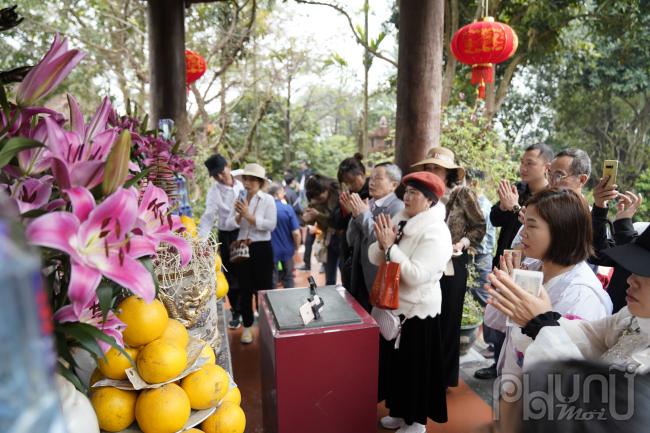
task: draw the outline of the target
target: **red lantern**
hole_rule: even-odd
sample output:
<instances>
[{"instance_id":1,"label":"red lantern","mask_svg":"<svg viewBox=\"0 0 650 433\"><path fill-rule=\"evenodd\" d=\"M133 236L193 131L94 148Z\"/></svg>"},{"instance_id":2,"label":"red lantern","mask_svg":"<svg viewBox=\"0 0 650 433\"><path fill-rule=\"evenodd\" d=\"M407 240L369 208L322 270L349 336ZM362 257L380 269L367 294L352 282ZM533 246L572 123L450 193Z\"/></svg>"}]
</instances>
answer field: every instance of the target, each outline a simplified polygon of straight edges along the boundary
<instances>
[{"instance_id":1,"label":"red lantern","mask_svg":"<svg viewBox=\"0 0 650 433\"><path fill-rule=\"evenodd\" d=\"M508 60L515 52L518 45L518 38L512 28L505 24L497 22L491 17L485 17L482 21L469 24L458 30L454 35L451 41L451 51L458 61L472 66L472 84L479 85L479 98L485 99L485 83L493 83L493 65Z\"/></svg>"},{"instance_id":2,"label":"red lantern","mask_svg":"<svg viewBox=\"0 0 650 433\"><path fill-rule=\"evenodd\" d=\"M188 87L197 80L205 73L207 69L207 65L205 59L199 54L190 50L185 49L186 75L186 83Z\"/></svg>"}]
</instances>

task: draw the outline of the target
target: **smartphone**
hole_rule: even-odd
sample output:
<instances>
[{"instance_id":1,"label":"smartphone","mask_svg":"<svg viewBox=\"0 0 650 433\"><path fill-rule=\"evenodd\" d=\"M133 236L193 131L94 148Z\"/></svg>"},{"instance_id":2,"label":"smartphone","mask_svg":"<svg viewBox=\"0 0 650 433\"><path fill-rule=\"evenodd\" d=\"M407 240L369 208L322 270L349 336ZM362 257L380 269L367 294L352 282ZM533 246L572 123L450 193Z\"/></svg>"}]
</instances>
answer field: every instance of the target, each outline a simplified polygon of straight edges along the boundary
<instances>
[{"instance_id":1,"label":"smartphone","mask_svg":"<svg viewBox=\"0 0 650 433\"><path fill-rule=\"evenodd\" d=\"M246 190L241 190L240 192L237 200L243 202L245 201L247 193L246 194Z\"/></svg>"},{"instance_id":2,"label":"smartphone","mask_svg":"<svg viewBox=\"0 0 650 433\"><path fill-rule=\"evenodd\" d=\"M606 186L610 186L616 183L617 172L619 160L605 160L603 166L603 177L609 176Z\"/></svg>"}]
</instances>

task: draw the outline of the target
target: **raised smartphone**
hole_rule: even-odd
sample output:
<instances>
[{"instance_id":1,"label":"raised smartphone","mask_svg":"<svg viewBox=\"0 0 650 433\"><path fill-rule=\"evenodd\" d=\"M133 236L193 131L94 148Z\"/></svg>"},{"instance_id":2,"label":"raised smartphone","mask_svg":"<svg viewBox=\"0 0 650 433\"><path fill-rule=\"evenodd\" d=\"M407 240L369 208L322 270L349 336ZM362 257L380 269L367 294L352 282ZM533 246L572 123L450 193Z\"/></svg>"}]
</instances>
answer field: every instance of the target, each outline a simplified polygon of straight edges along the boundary
<instances>
[{"instance_id":1,"label":"raised smartphone","mask_svg":"<svg viewBox=\"0 0 650 433\"><path fill-rule=\"evenodd\" d=\"M603 164L603 177L609 176L606 186L610 186L616 183L616 180L619 160L605 160Z\"/></svg>"}]
</instances>

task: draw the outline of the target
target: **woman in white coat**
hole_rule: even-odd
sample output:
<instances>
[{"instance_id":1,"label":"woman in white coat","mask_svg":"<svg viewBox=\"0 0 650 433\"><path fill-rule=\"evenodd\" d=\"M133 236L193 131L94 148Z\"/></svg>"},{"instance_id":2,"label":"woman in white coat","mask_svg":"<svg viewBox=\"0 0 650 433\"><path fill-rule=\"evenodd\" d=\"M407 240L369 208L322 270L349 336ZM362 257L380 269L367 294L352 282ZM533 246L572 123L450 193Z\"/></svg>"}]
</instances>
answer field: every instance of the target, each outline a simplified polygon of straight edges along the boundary
<instances>
[{"instance_id":1,"label":"woman in white coat","mask_svg":"<svg viewBox=\"0 0 650 433\"><path fill-rule=\"evenodd\" d=\"M519 349L525 352L524 370L529 370L538 362L543 361L569 359L584 359L603 362L630 372L645 374L650 372L650 230L646 229L633 243L601 251L607 256L632 274L628 279L627 300L628 305L612 316L596 321L579 321L562 319L559 313L555 312L546 293L539 298L530 295L515 284L505 273L498 271L490 276L492 287L488 291L492 298L489 302L523 328L521 333L530 338L514 341Z\"/></svg>"},{"instance_id":2,"label":"woman in white coat","mask_svg":"<svg viewBox=\"0 0 650 433\"><path fill-rule=\"evenodd\" d=\"M383 213L377 217L374 229L377 241L369 246L369 261L377 266L386 261L400 263L399 308L387 313L396 315L402 324L401 333L396 339L389 341L380 337L379 401L384 400L390 414L380 420L382 426L389 429L397 429L398 433L424 433L427 418L443 423L447 421L446 392L441 346L440 314L441 306L440 280L452 253L451 235L445 221L445 206L438 200L445 193L445 186L441 179L429 172L418 172L405 176L402 181L406 187L404 198L405 208L392 219Z\"/></svg>"}]
</instances>

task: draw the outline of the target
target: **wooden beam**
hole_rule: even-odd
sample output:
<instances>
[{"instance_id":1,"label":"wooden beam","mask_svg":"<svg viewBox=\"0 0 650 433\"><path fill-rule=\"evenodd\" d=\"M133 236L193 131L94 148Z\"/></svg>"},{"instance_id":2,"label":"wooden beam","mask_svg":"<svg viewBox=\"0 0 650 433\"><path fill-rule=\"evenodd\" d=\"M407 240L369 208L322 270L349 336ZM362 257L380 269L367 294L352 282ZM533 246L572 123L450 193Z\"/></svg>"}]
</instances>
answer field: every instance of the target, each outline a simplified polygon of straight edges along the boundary
<instances>
[{"instance_id":1,"label":"wooden beam","mask_svg":"<svg viewBox=\"0 0 650 433\"><path fill-rule=\"evenodd\" d=\"M184 27L184 2L177 0L148 0L148 20L150 83L151 117L153 122L152 126L157 127L159 119L169 118L174 120L178 127L182 129L187 122L186 111L186 87Z\"/></svg>"}]
</instances>

